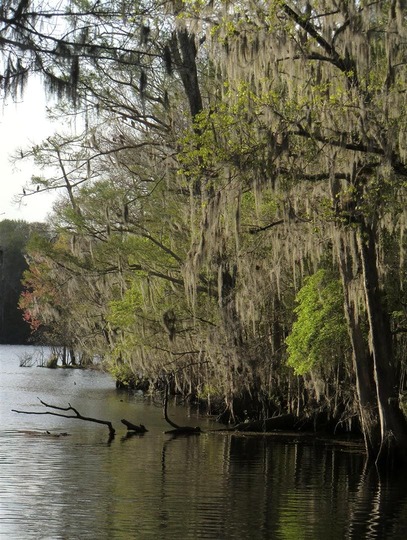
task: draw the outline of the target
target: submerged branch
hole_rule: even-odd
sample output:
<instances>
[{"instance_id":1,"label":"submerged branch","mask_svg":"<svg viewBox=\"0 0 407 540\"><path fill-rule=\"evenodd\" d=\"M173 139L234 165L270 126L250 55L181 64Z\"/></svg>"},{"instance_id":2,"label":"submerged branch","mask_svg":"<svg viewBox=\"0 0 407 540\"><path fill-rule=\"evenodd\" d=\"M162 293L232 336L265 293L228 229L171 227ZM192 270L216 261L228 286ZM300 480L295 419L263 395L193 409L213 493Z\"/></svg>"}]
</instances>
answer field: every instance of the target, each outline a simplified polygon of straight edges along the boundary
<instances>
[{"instance_id":1,"label":"submerged branch","mask_svg":"<svg viewBox=\"0 0 407 540\"><path fill-rule=\"evenodd\" d=\"M48 404L38 398L41 404L46 407L58 410L67 412L72 411L75 415L67 415L53 412L49 411L44 412L24 411L16 410L12 409L12 412L23 414L40 415L46 415L46 414L65 418L72 419L77 419L105 425L109 428L109 439L113 439L115 434L115 430L112 425L111 421L106 421L84 416L79 413L75 408L70 405L70 403L68 407L61 407L53 405Z\"/></svg>"},{"instance_id":2,"label":"submerged branch","mask_svg":"<svg viewBox=\"0 0 407 540\"><path fill-rule=\"evenodd\" d=\"M125 419L121 419L121 421L127 428L128 432L139 434L143 434L149 431L147 429L143 424L137 425L130 422Z\"/></svg>"},{"instance_id":3,"label":"submerged branch","mask_svg":"<svg viewBox=\"0 0 407 540\"><path fill-rule=\"evenodd\" d=\"M165 419L174 429L165 432L166 434L179 435L184 435L199 434L202 432L199 426L195 427L187 426L180 426L175 423L169 418L168 413L168 395L169 391L168 387L168 383L166 383L165 388L164 395L163 410Z\"/></svg>"}]
</instances>

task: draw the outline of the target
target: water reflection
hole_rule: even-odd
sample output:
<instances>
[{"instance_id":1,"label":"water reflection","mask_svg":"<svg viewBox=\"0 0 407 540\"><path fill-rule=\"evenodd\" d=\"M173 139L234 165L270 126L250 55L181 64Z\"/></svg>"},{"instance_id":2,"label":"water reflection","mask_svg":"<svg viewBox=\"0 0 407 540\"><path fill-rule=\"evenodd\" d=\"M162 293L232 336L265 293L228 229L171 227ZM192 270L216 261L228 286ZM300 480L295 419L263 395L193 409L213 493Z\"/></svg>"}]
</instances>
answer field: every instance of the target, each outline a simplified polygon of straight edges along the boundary
<instances>
[{"instance_id":1,"label":"water reflection","mask_svg":"<svg viewBox=\"0 0 407 540\"><path fill-rule=\"evenodd\" d=\"M399 538L406 537L407 503L407 488L405 471L401 471L390 476L385 476L378 474L374 467L365 468L359 479L358 485L356 490L349 523L348 538L364 538L368 539L387 538Z\"/></svg>"},{"instance_id":2,"label":"water reflection","mask_svg":"<svg viewBox=\"0 0 407 540\"><path fill-rule=\"evenodd\" d=\"M162 411L150 402L125 394L117 393L110 378L104 375L79 372L62 374L57 371L16 368L0 354L0 402L2 423L0 429L0 537L20 540L46 538L53 539L252 539L403 539L407 537L407 508L404 478L401 474L390 480L378 477L375 470L365 468L363 455L351 448L299 441L271 436L255 437L207 432L210 424L206 423L206 432L198 436L172 438L163 433L168 427L162 417ZM107 445L107 428L77 420L11 415L10 408L36 407L36 395L48 402L64 405L69 402L84 414L112 421L117 431L115 439ZM171 408L170 415L177 422L194 426L200 423L190 410ZM147 425L148 433L127 438L121 418ZM48 430L52 432L69 431L69 437L53 438L27 435L24 430Z\"/></svg>"}]
</instances>

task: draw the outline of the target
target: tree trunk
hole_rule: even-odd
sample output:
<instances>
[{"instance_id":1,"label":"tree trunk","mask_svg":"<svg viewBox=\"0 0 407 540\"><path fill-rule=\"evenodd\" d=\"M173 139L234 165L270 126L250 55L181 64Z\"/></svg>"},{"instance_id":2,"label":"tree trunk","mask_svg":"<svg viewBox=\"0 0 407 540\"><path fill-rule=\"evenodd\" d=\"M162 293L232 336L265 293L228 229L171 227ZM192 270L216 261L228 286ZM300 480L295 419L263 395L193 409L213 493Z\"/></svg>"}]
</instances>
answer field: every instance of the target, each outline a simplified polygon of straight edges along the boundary
<instances>
[{"instance_id":1,"label":"tree trunk","mask_svg":"<svg viewBox=\"0 0 407 540\"><path fill-rule=\"evenodd\" d=\"M364 222L361 226L358 242L362 262L364 289L369 327L369 335L370 347L373 358L374 372L381 429L381 444L376 462L395 464L393 463L407 460L407 422L399 406L398 388L396 375L397 371L393 354L391 333L389 319L383 306L378 273L375 232L373 226Z\"/></svg>"},{"instance_id":2,"label":"tree trunk","mask_svg":"<svg viewBox=\"0 0 407 540\"><path fill-rule=\"evenodd\" d=\"M67 364L67 351L65 346L63 346L62 355L62 366L66 366Z\"/></svg>"},{"instance_id":3,"label":"tree trunk","mask_svg":"<svg viewBox=\"0 0 407 540\"><path fill-rule=\"evenodd\" d=\"M75 352L73 348L70 348L69 351L70 358L70 362L72 366L76 366L77 364L76 359Z\"/></svg>"},{"instance_id":4,"label":"tree trunk","mask_svg":"<svg viewBox=\"0 0 407 540\"><path fill-rule=\"evenodd\" d=\"M381 444L380 422L373 368L373 359L369 351L361 326L360 315L352 297L352 289L360 286L360 269L352 257L350 243L356 244L355 231L349 231L350 237L346 238L342 235L339 241L338 252L339 265L344 293L344 305L350 339L352 347L352 353L359 407L360 422L364 438L367 455L369 460L376 460Z\"/></svg>"},{"instance_id":5,"label":"tree trunk","mask_svg":"<svg viewBox=\"0 0 407 540\"><path fill-rule=\"evenodd\" d=\"M195 42L195 35L188 32L187 28L183 28L173 32L170 44L170 46L176 69L180 76L189 104L191 116L193 119L201 112L203 107L201 94L199 84L196 61L196 56L197 52Z\"/></svg>"}]
</instances>

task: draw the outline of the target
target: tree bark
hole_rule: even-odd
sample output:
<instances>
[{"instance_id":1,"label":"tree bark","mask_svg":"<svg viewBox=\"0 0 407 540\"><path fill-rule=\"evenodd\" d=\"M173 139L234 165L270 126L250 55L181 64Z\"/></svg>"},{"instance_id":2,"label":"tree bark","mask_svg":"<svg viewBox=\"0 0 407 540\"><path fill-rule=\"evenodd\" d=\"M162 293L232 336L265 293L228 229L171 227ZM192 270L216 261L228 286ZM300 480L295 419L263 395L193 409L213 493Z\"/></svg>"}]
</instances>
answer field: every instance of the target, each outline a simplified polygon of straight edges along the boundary
<instances>
[{"instance_id":1,"label":"tree bark","mask_svg":"<svg viewBox=\"0 0 407 540\"><path fill-rule=\"evenodd\" d=\"M174 61L176 69L181 79L189 104L191 115L193 119L202 111L203 106L196 64L196 56L197 52L195 42L195 35L188 32L187 28L183 28L173 32L170 44L171 51Z\"/></svg>"},{"instance_id":2,"label":"tree bark","mask_svg":"<svg viewBox=\"0 0 407 540\"><path fill-rule=\"evenodd\" d=\"M353 260L349 243L356 244L355 231L347 231L350 236L346 238L341 234L338 247L338 259L344 294L344 301L345 315L348 325L348 330L352 348L352 355L356 381L361 428L363 433L368 460L375 460L380 449L381 439L380 424L375 383L373 369L373 360L361 327L361 319L357 307L352 300L352 288L360 286L360 277L361 268L357 261Z\"/></svg>"},{"instance_id":3,"label":"tree bark","mask_svg":"<svg viewBox=\"0 0 407 540\"><path fill-rule=\"evenodd\" d=\"M373 360L377 399L381 430L381 445L376 459L376 463L391 464L407 460L407 422L400 408L397 381L397 369L392 348L392 339L389 319L383 305L382 296L379 284L379 275L377 263L375 225L364 222L361 226L360 233L358 237L358 244L361 255L364 289L369 327L369 339Z\"/></svg>"}]
</instances>

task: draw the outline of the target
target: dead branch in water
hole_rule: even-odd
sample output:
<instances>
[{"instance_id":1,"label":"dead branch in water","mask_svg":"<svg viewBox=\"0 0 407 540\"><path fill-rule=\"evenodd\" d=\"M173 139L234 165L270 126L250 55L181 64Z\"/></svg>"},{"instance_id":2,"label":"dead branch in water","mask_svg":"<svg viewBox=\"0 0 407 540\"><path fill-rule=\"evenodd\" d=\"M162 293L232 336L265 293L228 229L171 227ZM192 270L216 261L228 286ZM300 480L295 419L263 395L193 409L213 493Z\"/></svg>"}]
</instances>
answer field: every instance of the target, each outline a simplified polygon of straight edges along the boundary
<instances>
[{"instance_id":1,"label":"dead branch in water","mask_svg":"<svg viewBox=\"0 0 407 540\"><path fill-rule=\"evenodd\" d=\"M121 421L127 428L127 430L133 433L138 434L143 434L147 432L149 432L148 431L144 425L140 424L141 425L136 425L124 419L121 419Z\"/></svg>"},{"instance_id":2,"label":"dead branch in water","mask_svg":"<svg viewBox=\"0 0 407 540\"><path fill-rule=\"evenodd\" d=\"M168 413L168 392L169 394L168 385L168 381L165 386L163 405L163 411L165 420L171 425L174 429L164 432L167 434L178 435L182 435L199 434L202 432L200 427L180 426L176 424L169 418Z\"/></svg>"},{"instance_id":3,"label":"dead branch in water","mask_svg":"<svg viewBox=\"0 0 407 540\"><path fill-rule=\"evenodd\" d=\"M46 407L62 411L72 411L75 415L68 415L47 411L43 412L25 411L16 410L12 409L12 412L23 414L40 415L46 415L46 414L65 418L82 420L100 424L108 426L109 432L109 441L113 439L115 435L115 430L111 422L97 419L91 417L87 417L82 415L73 407L68 403L69 407L61 407L53 405L48 404L41 400L38 397L40 403Z\"/></svg>"}]
</instances>

